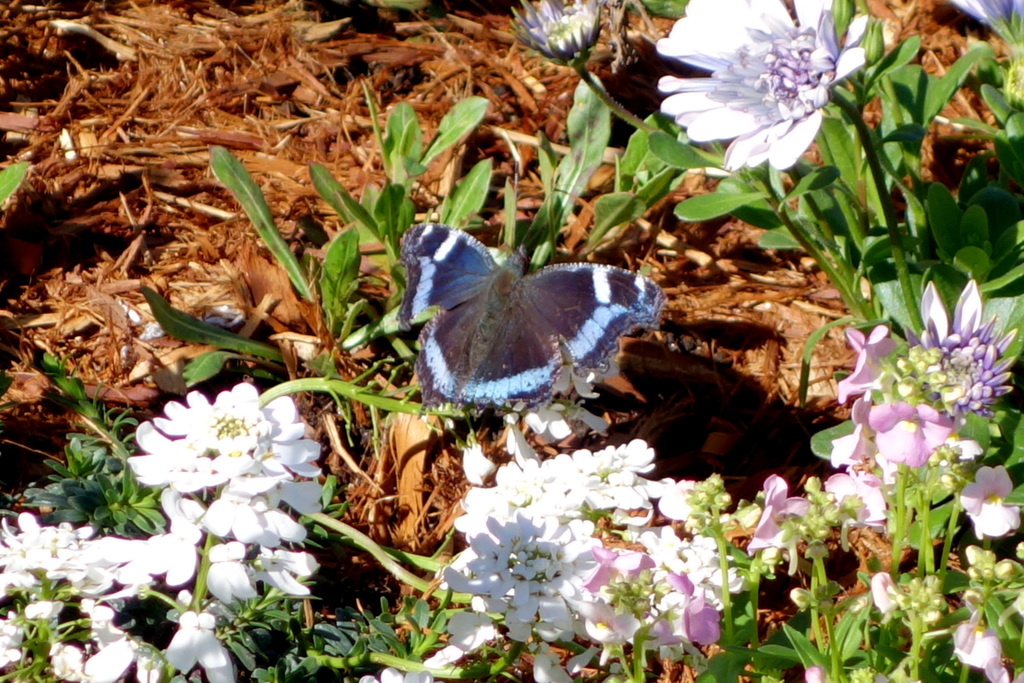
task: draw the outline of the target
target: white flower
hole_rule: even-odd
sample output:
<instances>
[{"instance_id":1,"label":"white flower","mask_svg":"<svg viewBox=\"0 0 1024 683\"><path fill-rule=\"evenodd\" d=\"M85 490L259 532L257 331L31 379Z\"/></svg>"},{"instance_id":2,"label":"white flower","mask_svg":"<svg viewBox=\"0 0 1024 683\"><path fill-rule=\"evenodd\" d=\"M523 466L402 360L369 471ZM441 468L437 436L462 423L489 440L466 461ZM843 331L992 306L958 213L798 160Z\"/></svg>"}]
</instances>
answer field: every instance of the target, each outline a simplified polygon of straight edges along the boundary
<instances>
[{"instance_id":1,"label":"white flower","mask_svg":"<svg viewBox=\"0 0 1024 683\"><path fill-rule=\"evenodd\" d=\"M78 682L91 680L87 675L84 668L84 653L80 647L73 644L58 642L51 645L49 652L49 661L53 676L59 681Z\"/></svg>"},{"instance_id":2,"label":"white flower","mask_svg":"<svg viewBox=\"0 0 1024 683\"><path fill-rule=\"evenodd\" d=\"M22 658L21 645L24 635L24 629L16 622L17 614L12 610L7 613L6 617L0 620L0 668L19 662Z\"/></svg>"},{"instance_id":3,"label":"white flower","mask_svg":"<svg viewBox=\"0 0 1024 683\"><path fill-rule=\"evenodd\" d=\"M85 556L93 530L89 528L73 529L68 523L57 526L41 526L31 513L21 513L18 517L19 531L12 529L7 519L2 520L2 537L0 543L0 592L9 592L13 588L33 588L43 576L50 580L67 580L79 594L88 595L100 594L108 590L114 580L110 568L113 564L104 560L94 563L86 560Z\"/></svg>"},{"instance_id":4,"label":"white flower","mask_svg":"<svg viewBox=\"0 0 1024 683\"><path fill-rule=\"evenodd\" d=\"M662 92L670 93L660 109L686 128L690 139L698 142L735 138L725 154L725 165L730 171L767 161L778 170L793 166L816 136L822 121L821 109L829 102L831 86L864 64L864 49L857 47L866 27L866 16L854 20L849 27L844 48L840 47L831 10L832 0L794 0L799 26L794 22L782 0L691 0L686 9L686 16L675 24L668 38L658 40L657 50L663 55L712 72L711 77L687 79L664 75L658 84Z\"/></svg>"},{"instance_id":5,"label":"white flower","mask_svg":"<svg viewBox=\"0 0 1024 683\"><path fill-rule=\"evenodd\" d=\"M283 541L299 542L305 539L306 529L278 507L281 493L278 480L270 477L246 477L233 480L221 491L219 498L212 503L200 522L203 528L221 538L233 537L244 543L256 543L268 547L276 547Z\"/></svg>"},{"instance_id":6,"label":"white flower","mask_svg":"<svg viewBox=\"0 0 1024 683\"><path fill-rule=\"evenodd\" d=\"M43 600L33 602L25 606L23 613L27 619L38 620L49 620L55 618L63 608L63 603L59 601L47 601Z\"/></svg>"},{"instance_id":7,"label":"white flower","mask_svg":"<svg viewBox=\"0 0 1024 683\"><path fill-rule=\"evenodd\" d=\"M320 445L304 437L304 427L290 398L282 396L261 409L257 389L248 383L241 383L229 391L221 392L212 405L199 391L186 395L186 405L171 401L165 408L165 417L140 425L136 433L136 443L145 454L127 460L141 483L152 486L170 486L183 493L220 485L242 475L317 477L320 471L316 464Z\"/></svg>"},{"instance_id":8,"label":"white flower","mask_svg":"<svg viewBox=\"0 0 1024 683\"><path fill-rule=\"evenodd\" d=\"M113 683L118 680L136 658L140 648L136 642L132 640L120 629L113 625L115 613L109 606L82 600L82 610L90 617L93 640L100 649L85 663L84 672L89 683Z\"/></svg>"},{"instance_id":9,"label":"white flower","mask_svg":"<svg viewBox=\"0 0 1024 683\"><path fill-rule=\"evenodd\" d=\"M445 581L454 590L481 596L485 612L505 613L505 624L513 641L526 642L533 632L545 640L553 641L570 636L576 622L572 605L579 602L584 582L596 565L592 550L600 542L592 537L594 524L578 519L564 525L553 519L532 519L518 512L511 520L503 523L493 519L477 518L475 527L465 531L469 547L444 572Z\"/></svg>"},{"instance_id":10,"label":"white flower","mask_svg":"<svg viewBox=\"0 0 1024 683\"><path fill-rule=\"evenodd\" d=\"M533 517L549 517L566 521L579 517L584 500L583 490L577 486L568 467L572 462L568 458L556 459L542 462L538 460L526 460L521 463L511 462L498 469L495 479L495 486L490 488L472 488L466 495L462 504L466 514L455 521L456 530L465 531L474 524L472 520L494 518L500 521L508 521L518 512Z\"/></svg>"},{"instance_id":11,"label":"white flower","mask_svg":"<svg viewBox=\"0 0 1024 683\"><path fill-rule=\"evenodd\" d=\"M608 447L596 452L578 450L570 456L560 455L555 459L570 458L572 464L563 466L573 472L572 487L583 489L586 503L591 509L652 510L651 498L659 498L665 485L644 478L638 475L653 471L655 452L641 439L634 439L624 446Z\"/></svg>"},{"instance_id":12,"label":"white flower","mask_svg":"<svg viewBox=\"0 0 1024 683\"><path fill-rule=\"evenodd\" d=\"M253 586L243 561L246 554L246 549L244 545L236 541L216 545L209 549L210 567L208 577L208 588L214 596L222 602L229 604L238 599L246 599L256 597L257 593Z\"/></svg>"},{"instance_id":13,"label":"white flower","mask_svg":"<svg viewBox=\"0 0 1024 683\"><path fill-rule=\"evenodd\" d=\"M197 663L203 668L210 683L233 683L235 679L234 667L227 651L217 638L214 631L215 617L208 612L199 613L187 611L181 614L179 621L179 628L165 651L166 660L179 671L187 674Z\"/></svg>"},{"instance_id":14,"label":"white flower","mask_svg":"<svg viewBox=\"0 0 1024 683\"><path fill-rule=\"evenodd\" d=\"M308 587L298 582L295 577L307 577L312 575L319 566L311 554L304 552L296 552L277 549L261 548L260 554L256 561L256 570L255 579L261 580L290 595L309 595L310 591Z\"/></svg>"},{"instance_id":15,"label":"white flower","mask_svg":"<svg viewBox=\"0 0 1024 683\"><path fill-rule=\"evenodd\" d=\"M430 668L439 668L452 665L468 653L474 651L485 643L494 640L498 637L498 631L493 621L487 614L470 612L456 612L448 622L446 629L449 634L448 645L423 662Z\"/></svg>"},{"instance_id":16,"label":"white flower","mask_svg":"<svg viewBox=\"0 0 1024 683\"><path fill-rule=\"evenodd\" d=\"M482 486L485 480L493 473L496 468L495 464L485 455L482 447L478 444L474 444L462 450L462 459L464 472L468 482L476 486Z\"/></svg>"},{"instance_id":17,"label":"white flower","mask_svg":"<svg viewBox=\"0 0 1024 683\"><path fill-rule=\"evenodd\" d=\"M973 523L975 534L981 539L1003 537L1020 526L1020 510L1018 506L1003 503L1003 499L1013 491L1013 484L1005 467L1000 465L996 467L980 467L975 476L975 481L965 486L960 495L960 502Z\"/></svg>"},{"instance_id":18,"label":"white flower","mask_svg":"<svg viewBox=\"0 0 1024 683\"><path fill-rule=\"evenodd\" d=\"M433 679L432 675L426 672L402 672L390 667L388 667L380 672L379 676L365 675L359 679L359 683L433 683Z\"/></svg>"}]
</instances>

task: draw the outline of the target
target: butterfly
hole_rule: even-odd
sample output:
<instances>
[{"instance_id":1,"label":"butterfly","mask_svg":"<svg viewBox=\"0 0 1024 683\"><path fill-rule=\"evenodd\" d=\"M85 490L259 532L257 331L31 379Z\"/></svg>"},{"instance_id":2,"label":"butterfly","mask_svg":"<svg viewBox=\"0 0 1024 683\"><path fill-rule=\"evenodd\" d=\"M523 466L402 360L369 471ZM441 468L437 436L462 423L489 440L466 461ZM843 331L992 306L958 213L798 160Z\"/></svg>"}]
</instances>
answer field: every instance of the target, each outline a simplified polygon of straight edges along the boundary
<instances>
[{"instance_id":1,"label":"butterfly","mask_svg":"<svg viewBox=\"0 0 1024 683\"><path fill-rule=\"evenodd\" d=\"M550 403L567 353L578 373L602 368L617 350L619 337L636 329L657 327L666 296L650 278L611 266L583 263L553 265L525 275L527 260L524 250L515 251L500 266L485 246L469 234L443 224L425 223L412 226L404 235L400 259L407 272L407 287L399 311L399 324L407 330L413 318L435 305L441 309L422 329L419 338L421 350L415 366L424 406L432 407L447 403L463 406L511 405L520 401L531 407Z\"/></svg>"}]
</instances>

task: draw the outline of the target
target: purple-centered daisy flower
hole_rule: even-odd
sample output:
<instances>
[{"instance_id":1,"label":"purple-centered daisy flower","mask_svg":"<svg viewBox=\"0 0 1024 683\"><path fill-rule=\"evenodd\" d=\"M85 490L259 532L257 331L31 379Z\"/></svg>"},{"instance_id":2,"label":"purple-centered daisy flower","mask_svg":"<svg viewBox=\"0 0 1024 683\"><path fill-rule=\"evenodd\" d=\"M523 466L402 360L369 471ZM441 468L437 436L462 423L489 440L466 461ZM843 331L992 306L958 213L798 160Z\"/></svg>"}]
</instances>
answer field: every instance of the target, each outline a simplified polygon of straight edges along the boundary
<instances>
[{"instance_id":1,"label":"purple-centered daisy flower","mask_svg":"<svg viewBox=\"0 0 1024 683\"><path fill-rule=\"evenodd\" d=\"M513 9L515 19L512 23L513 30L521 42L550 59L561 64L569 64L578 59L585 59L596 42L600 29L600 0L576 0L569 6L561 0L542 0L537 7L524 1L522 12Z\"/></svg>"},{"instance_id":2,"label":"purple-centered daisy flower","mask_svg":"<svg viewBox=\"0 0 1024 683\"><path fill-rule=\"evenodd\" d=\"M995 316L982 324L982 300L976 283L972 280L965 287L956 305L951 329L947 312L933 283L928 284L922 298L922 313L925 329L919 340L908 331L909 343L928 349L940 349L941 357L938 366L929 372L929 383L935 399L940 400L954 417L973 412L985 417L993 415L989 407L998 397L1009 392L1010 368L1015 358L1002 358L1003 354L1015 337L1016 329L1002 336L997 336Z\"/></svg>"}]
</instances>

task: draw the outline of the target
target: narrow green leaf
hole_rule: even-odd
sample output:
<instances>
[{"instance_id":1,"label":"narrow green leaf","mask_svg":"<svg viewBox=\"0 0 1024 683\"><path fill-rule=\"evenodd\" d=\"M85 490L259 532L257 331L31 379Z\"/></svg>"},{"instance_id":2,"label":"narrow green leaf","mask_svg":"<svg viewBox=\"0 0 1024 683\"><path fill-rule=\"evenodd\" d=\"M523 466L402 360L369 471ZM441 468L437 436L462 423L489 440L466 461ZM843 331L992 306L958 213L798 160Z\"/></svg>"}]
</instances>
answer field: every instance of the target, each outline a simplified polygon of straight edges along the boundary
<instances>
[{"instance_id":1,"label":"narrow green leaf","mask_svg":"<svg viewBox=\"0 0 1024 683\"><path fill-rule=\"evenodd\" d=\"M907 64L917 56L921 47L921 37L917 35L911 35L873 65L864 70L864 83L869 89L873 87L876 80L887 72Z\"/></svg>"},{"instance_id":2,"label":"narrow green leaf","mask_svg":"<svg viewBox=\"0 0 1024 683\"><path fill-rule=\"evenodd\" d=\"M311 163L309 167L310 176L316 190L320 196L339 216L346 223L354 223L360 231L372 235L374 239L381 240L377 226L369 211L354 199L333 177L325 167L317 163Z\"/></svg>"},{"instance_id":3,"label":"narrow green leaf","mask_svg":"<svg viewBox=\"0 0 1024 683\"><path fill-rule=\"evenodd\" d=\"M493 165L492 158L486 158L477 163L456 185L449 196L444 199L440 208L441 222L456 227L463 228L470 218L478 214L483 207L489 191Z\"/></svg>"},{"instance_id":4,"label":"narrow green leaf","mask_svg":"<svg viewBox=\"0 0 1024 683\"><path fill-rule=\"evenodd\" d=\"M200 355L194 358L187 363L182 371L182 376L187 387L192 387L219 374L228 360L234 358L247 358L228 351L211 351Z\"/></svg>"},{"instance_id":5,"label":"narrow green leaf","mask_svg":"<svg viewBox=\"0 0 1024 683\"><path fill-rule=\"evenodd\" d=\"M180 340L203 344L207 344L223 349L256 356L279 362L283 360L280 351L272 346L245 338L223 329L196 319L175 309L157 293L148 287L143 287L142 291L156 320L169 335Z\"/></svg>"},{"instance_id":6,"label":"narrow green leaf","mask_svg":"<svg viewBox=\"0 0 1024 683\"><path fill-rule=\"evenodd\" d=\"M786 228L778 228L767 230L762 234L757 243L758 248L764 250L800 250L802 247Z\"/></svg>"},{"instance_id":7,"label":"narrow green leaf","mask_svg":"<svg viewBox=\"0 0 1024 683\"><path fill-rule=\"evenodd\" d=\"M602 163L603 155L609 141L611 132L610 111L585 83L581 82L575 91L574 102L567 119L567 131L571 148L569 154L562 159L554 173L553 186L547 193L526 236L525 247L534 254L530 265L536 267L547 263L553 253L556 237L571 211L576 198L582 193L593 174Z\"/></svg>"},{"instance_id":8,"label":"narrow green leaf","mask_svg":"<svg viewBox=\"0 0 1024 683\"><path fill-rule=\"evenodd\" d=\"M813 644L806 635L799 631L784 623L782 629L800 658L801 662L806 669L812 666L820 666L827 670L830 665L828 660Z\"/></svg>"},{"instance_id":9,"label":"narrow green leaf","mask_svg":"<svg viewBox=\"0 0 1024 683\"><path fill-rule=\"evenodd\" d=\"M436 135L424 152L419 161L424 166L428 165L432 160L470 133L478 126L483 119L489 104L488 100L482 97L473 96L458 102L443 118L439 125Z\"/></svg>"},{"instance_id":10,"label":"narrow green leaf","mask_svg":"<svg viewBox=\"0 0 1024 683\"><path fill-rule=\"evenodd\" d=\"M1000 126L1005 127L1006 123L1016 110L1009 104L1000 90L985 82L980 89L980 94L988 107L995 117Z\"/></svg>"},{"instance_id":11,"label":"narrow green leaf","mask_svg":"<svg viewBox=\"0 0 1024 683\"><path fill-rule=\"evenodd\" d=\"M816 168L802 177L790 192L786 195L785 199L790 200L801 196L809 192L819 190L830 186L839 176L839 170L834 166L821 166Z\"/></svg>"},{"instance_id":12,"label":"narrow green leaf","mask_svg":"<svg viewBox=\"0 0 1024 683\"><path fill-rule=\"evenodd\" d=\"M0 204L6 201L17 189L23 180L29 166L29 162L19 162L9 166L0 173Z\"/></svg>"},{"instance_id":13,"label":"narrow green leaf","mask_svg":"<svg viewBox=\"0 0 1024 683\"><path fill-rule=\"evenodd\" d=\"M968 50L951 64L940 78L931 77L926 95L925 112L926 118L919 121L930 123L942 110L951 99L957 90L961 87L969 72L984 55L984 50Z\"/></svg>"},{"instance_id":14,"label":"narrow green leaf","mask_svg":"<svg viewBox=\"0 0 1024 683\"><path fill-rule=\"evenodd\" d=\"M651 154L665 163L678 169L685 170L710 166L722 167L723 161L719 158L715 158L672 136L660 131L651 134L648 141Z\"/></svg>"},{"instance_id":15,"label":"narrow green leaf","mask_svg":"<svg viewBox=\"0 0 1024 683\"><path fill-rule=\"evenodd\" d=\"M621 192L602 195L594 202L594 226L587 239L586 248L588 252L594 249L612 229L620 225L630 222L643 215L647 207L641 199L629 192Z\"/></svg>"},{"instance_id":16,"label":"narrow green leaf","mask_svg":"<svg viewBox=\"0 0 1024 683\"><path fill-rule=\"evenodd\" d=\"M219 146L211 146L210 151L210 166L216 178L233 194L256 229L259 235L277 261L285 270L292 285L302 298L308 301L312 300L312 293L302 268L275 225L271 212L262 193L242 164L224 148Z\"/></svg>"},{"instance_id":17,"label":"narrow green leaf","mask_svg":"<svg viewBox=\"0 0 1024 683\"><path fill-rule=\"evenodd\" d=\"M808 336L803 349L798 390L799 404L802 408L806 403L809 375L814 352L822 338L830 331L836 327L848 325L855 322L854 318L848 317L832 321L816 329Z\"/></svg>"},{"instance_id":18,"label":"narrow green leaf","mask_svg":"<svg viewBox=\"0 0 1024 683\"><path fill-rule=\"evenodd\" d=\"M674 212L676 216L682 220L694 222L707 220L729 214L735 209L750 203L766 198L767 194L763 192L749 192L730 194L715 192L715 193L699 195L685 200L677 205Z\"/></svg>"}]
</instances>

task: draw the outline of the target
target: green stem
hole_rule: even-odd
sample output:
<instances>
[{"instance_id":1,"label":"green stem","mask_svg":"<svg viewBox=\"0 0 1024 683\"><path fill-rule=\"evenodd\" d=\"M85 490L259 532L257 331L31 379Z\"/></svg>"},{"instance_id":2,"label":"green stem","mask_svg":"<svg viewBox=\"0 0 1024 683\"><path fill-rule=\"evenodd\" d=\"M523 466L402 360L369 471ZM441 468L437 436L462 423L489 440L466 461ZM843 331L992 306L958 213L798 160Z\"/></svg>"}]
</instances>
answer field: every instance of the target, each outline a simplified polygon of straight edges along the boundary
<instances>
[{"instance_id":1,"label":"green stem","mask_svg":"<svg viewBox=\"0 0 1024 683\"><path fill-rule=\"evenodd\" d=\"M419 556L414 556L395 550L382 547L366 535L352 527L323 513L314 513L307 516L312 520L336 532L376 559L384 569L422 594L431 588L431 582L412 573L400 565L396 558L435 572L440 569L441 564ZM453 594L452 599L457 602L468 603L471 597L463 594Z\"/></svg>"},{"instance_id":2,"label":"green stem","mask_svg":"<svg viewBox=\"0 0 1024 683\"><path fill-rule=\"evenodd\" d=\"M863 152L869 168L882 210L885 224L888 234L895 268L910 319L915 332L920 332L922 323L918 299L912 284L895 211L878 154L878 149L873 143L873 135L863 118L862 112L856 106L840 95L831 100L843 111L854 126L860 139Z\"/></svg>"},{"instance_id":3,"label":"green stem","mask_svg":"<svg viewBox=\"0 0 1024 683\"><path fill-rule=\"evenodd\" d=\"M198 613L202 611L202 605L206 596L208 576L211 564L209 557L211 548L216 544L213 534L207 533L201 556L200 568L197 572L190 609Z\"/></svg>"},{"instance_id":4,"label":"green stem","mask_svg":"<svg viewBox=\"0 0 1024 683\"><path fill-rule=\"evenodd\" d=\"M918 577L934 574L934 548L932 538L930 534L930 493L933 478L929 475L929 480L925 486L917 490L919 528L920 532L918 554Z\"/></svg>"},{"instance_id":5,"label":"green stem","mask_svg":"<svg viewBox=\"0 0 1024 683\"><path fill-rule=\"evenodd\" d=\"M585 63L573 65L583 81L608 108L613 113L621 119L638 129L650 134L658 131L658 129L648 124L627 110L610 95L598 79L586 68Z\"/></svg>"},{"instance_id":6,"label":"green stem","mask_svg":"<svg viewBox=\"0 0 1024 683\"><path fill-rule=\"evenodd\" d=\"M844 679L841 653L842 647L837 643L834 631L832 613L824 615L825 630L827 641L825 645L828 649L831 661L831 672L830 681L840 681ZM817 595L820 590L829 583L823 558L816 556L813 561L812 595ZM819 641L819 652L823 645Z\"/></svg>"},{"instance_id":7,"label":"green stem","mask_svg":"<svg viewBox=\"0 0 1024 683\"><path fill-rule=\"evenodd\" d=\"M895 581L898 577L900 560L904 544L904 536L906 532L906 509L907 480L908 474L904 465L900 465L897 472L897 486L895 500L895 506L893 518L891 563L890 574Z\"/></svg>"},{"instance_id":8,"label":"green stem","mask_svg":"<svg viewBox=\"0 0 1024 683\"><path fill-rule=\"evenodd\" d=\"M844 259L837 259L835 264L823 250L819 248L814 239L798 222L793 221L778 199L774 198L771 188L762 181L756 181L761 189L770 195L769 202L776 214L793 237L818 265L832 284L839 290L841 297L849 309L862 319L868 320L874 317L870 306L859 293L855 276ZM841 264L843 272L839 270L836 263Z\"/></svg>"},{"instance_id":9,"label":"green stem","mask_svg":"<svg viewBox=\"0 0 1024 683\"><path fill-rule=\"evenodd\" d=\"M342 397L353 400L390 412L398 412L410 414L419 414L424 411L421 404L381 396L357 385L337 379L319 377L292 380L277 385L267 390L261 394L260 401L261 406L265 406L275 399L283 396L306 391L328 393L335 397Z\"/></svg>"},{"instance_id":10,"label":"green stem","mask_svg":"<svg viewBox=\"0 0 1024 683\"><path fill-rule=\"evenodd\" d=\"M720 525L714 523L713 528L719 555L719 567L722 578L721 600L722 606L722 619L724 623L725 642L730 644L734 643L734 629L732 613L731 598L728 585L729 556L728 550L731 545L726 540ZM754 639L757 639L756 614L755 609L755 618Z\"/></svg>"}]
</instances>

